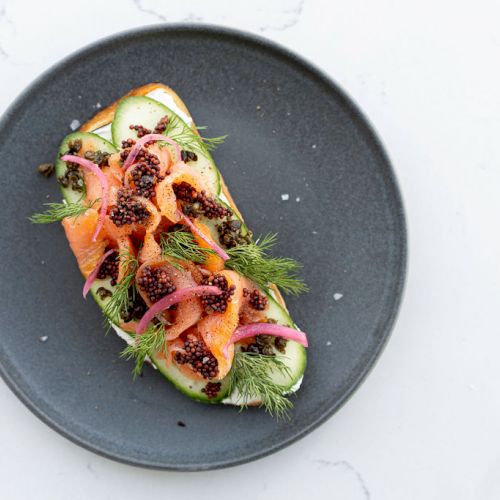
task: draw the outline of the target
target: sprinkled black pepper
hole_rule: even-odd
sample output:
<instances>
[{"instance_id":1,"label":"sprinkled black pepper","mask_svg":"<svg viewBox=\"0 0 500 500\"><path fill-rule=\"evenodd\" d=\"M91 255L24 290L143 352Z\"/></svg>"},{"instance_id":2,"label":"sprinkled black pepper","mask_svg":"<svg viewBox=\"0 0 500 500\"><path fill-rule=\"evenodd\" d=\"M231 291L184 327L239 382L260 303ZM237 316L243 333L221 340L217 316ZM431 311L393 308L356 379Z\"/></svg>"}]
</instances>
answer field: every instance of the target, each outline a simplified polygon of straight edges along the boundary
<instances>
[{"instance_id":1,"label":"sprinkled black pepper","mask_svg":"<svg viewBox=\"0 0 500 500\"><path fill-rule=\"evenodd\" d=\"M186 340L184 343L184 351L186 352L176 351L174 359L179 364L189 364L192 368L206 379L214 378L218 372L218 363L216 359L208 349L205 343L201 340Z\"/></svg>"},{"instance_id":2,"label":"sprinkled black pepper","mask_svg":"<svg viewBox=\"0 0 500 500\"><path fill-rule=\"evenodd\" d=\"M143 270L141 275L138 280L138 285L148 296L152 303L156 302L166 295L174 292L176 288L171 279L165 270L160 268L153 268L147 265Z\"/></svg>"}]
</instances>

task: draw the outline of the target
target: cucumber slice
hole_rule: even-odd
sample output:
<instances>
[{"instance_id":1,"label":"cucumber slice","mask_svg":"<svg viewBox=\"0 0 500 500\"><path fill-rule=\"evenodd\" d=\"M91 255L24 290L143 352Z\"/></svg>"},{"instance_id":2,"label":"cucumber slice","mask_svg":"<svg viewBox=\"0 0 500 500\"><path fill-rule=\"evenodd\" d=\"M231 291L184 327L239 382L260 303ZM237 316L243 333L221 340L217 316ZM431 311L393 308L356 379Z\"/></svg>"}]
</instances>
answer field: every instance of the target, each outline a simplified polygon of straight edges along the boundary
<instances>
[{"instance_id":1,"label":"cucumber slice","mask_svg":"<svg viewBox=\"0 0 500 500\"><path fill-rule=\"evenodd\" d=\"M169 135L178 142L181 148L194 151L199 159L188 164L198 170L208 182L214 193L219 194L221 189L219 173L210 154L205 147L199 145L199 137L179 116L166 106L151 98L143 96L132 96L122 100L116 109L112 126L112 135L114 144L120 147L121 141L137 137L136 131L129 128L131 124L141 125L149 129L153 130L159 120L165 116L169 116L170 122L176 124L169 130Z\"/></svg>"},{"instance_id":2,"label":"cucumber slice","mask_svg":"<svg viewBox=\"0 0 500 500\"><path fill-rule=\"evenodd\" d=\"M221 389L215 398L208 398L206 394L202 390L206 385L208 381L194 380L184 375L174 362L167 364L165 358L154 354L151 357L153 362L161 373L179 390L189 397L195 400L206 403L218 403L227 396L228 382L227 378L221 382Z\"/></svg>"},{"instance_id":3,"label":"cucumber slice","mask_svg":"<svg viewBox=\"0 0 500 500\"><path fill-rule=\"evenodd\" d=\"M283 362L287 365L290 371L290 377L279 373L273 373L271 378L279 385L283 386L286 392L295 392L294 386L299 383L303 376L306 366L306 350L302 345L294 341L288 340L285 350L285 354L275 350L276 355L282 357ZM297 328L287 311L282 307L268 291L265 292L268 298L268 308L266 312L267 317L271 319L276 320L279 324L293 328Z\"/></svg>"},{"instance_id":4,"label":"cucumber slice","mask_svg":"<svg viewBox=\"0 0 500 500\"><path fill-rule=\"evenodd\" d=\"M96 134L84 132L74 132L65 137L59 149L55 167L56 175L58 179L66 173L67 169L66 162L60 160L60 157L66 153L69 149L69 143L72 141L78 140L82 141L82 147L84 151L100 151L112 154L118 151L114 145ZM81 199L83 191L79 191L73 190L71 186L65 187L60 185L62 194L65 200L69 203L75 203Z\"/></svg>"}]
</instances>

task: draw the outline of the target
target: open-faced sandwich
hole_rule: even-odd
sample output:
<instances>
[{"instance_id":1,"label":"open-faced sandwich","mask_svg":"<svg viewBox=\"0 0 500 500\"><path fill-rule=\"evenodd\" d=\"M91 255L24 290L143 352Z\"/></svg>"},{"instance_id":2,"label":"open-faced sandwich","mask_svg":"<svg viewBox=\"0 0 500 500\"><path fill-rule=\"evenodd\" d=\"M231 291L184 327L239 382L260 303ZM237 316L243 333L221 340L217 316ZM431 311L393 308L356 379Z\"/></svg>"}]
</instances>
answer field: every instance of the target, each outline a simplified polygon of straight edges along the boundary
<instances>
[{"instance_id":1,"label":"open-faced sandwich","mask_svg":"<svg viewBox=\"0 0 500 500\"><path fill-rule=\"evenodd\" d=\"M272 414L283 416L292 405L287 396L298 390L306 367L306 337L292 321L279 290L294 294L305 291L306 287L296 274L298 263L292 260L268 255L276 235L253 239L209 153L223 138L203 139L185 105L173 90L163 84L149 84L134 90L101 112L63 140L54 168L64 197L63 203L50 203L47 211L30 218L35 224L60 221L85 280L83 296L90 292L103 311L107 322L127 344L121 355L135 359L134 375L140 374L145 361L149 362L187 396L203 402L232 404L240 406L261 405Z\"/></svg>"}]
</instances>

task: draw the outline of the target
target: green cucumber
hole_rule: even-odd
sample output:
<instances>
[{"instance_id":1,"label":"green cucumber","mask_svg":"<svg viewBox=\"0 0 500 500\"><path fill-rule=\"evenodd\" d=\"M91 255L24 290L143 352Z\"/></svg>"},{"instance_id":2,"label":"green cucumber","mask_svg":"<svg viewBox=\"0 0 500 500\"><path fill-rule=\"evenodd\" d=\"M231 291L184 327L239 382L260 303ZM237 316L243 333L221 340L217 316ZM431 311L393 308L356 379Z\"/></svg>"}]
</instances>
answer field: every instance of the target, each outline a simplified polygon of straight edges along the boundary
<instances>
[{"instance_id":1,"label":"green cucumber","mask_svg":"<svg viewBox=\"0 0 500 500\"><path fill-rule=\"evenodd\" d=\"M71 141L80 140L85 144L86 151L100 151L112 154L118 151L113 144L107 141L96 134L84 132L74 132L65 137L60 146L55 167L55 172L58 179L66 174L67 168L67 164L59 158L69 151L69 144ZM65 187L60 184L62 194L65 200L69 203L75 203L79 201L85 191L79 191L73 190L71 186Z\"/></svg>"},{"instance_id":2,"label":"green cucumber","mask_svg":"<svg viewBox=\"0 0 500 500\"><path fill-rule=\"evenodd\" d=\"M160 119L167 115L175 125L169 132L173 139L179 138L177 141L182 149L184 143L199 144L199 137L183 120L168 107L151 98L143 96L131 96L122 100L116 109L112 125L112 135L114 144L119 148L123 140L137 137L136 131L129 128L133 124L141 125L149 129L153 130ZM194 151L197 155L197 161L190 161L189 165L200 172L207 181L214 193L219 194L221 189L219 173L210 154L206 149L197 147Z\"/></svg>"},{"instance_id":3,"label":"green cucumber","mask_svg":"<svg viewBox=\"0 0 500 500\"><path fill-rule=\"evenodd\" d=\"M221 389L215 398L208 398L206 394L202 390L206 385L208 381L200 380L194 380L184 375L174 362L167 364L165 358L152 354L151 359L160 372L178 389L183 393L192 399L206 403L218 403L227 396L228 384L228 380L226 377L221 383Z\"/></svg>"}]
</instances>

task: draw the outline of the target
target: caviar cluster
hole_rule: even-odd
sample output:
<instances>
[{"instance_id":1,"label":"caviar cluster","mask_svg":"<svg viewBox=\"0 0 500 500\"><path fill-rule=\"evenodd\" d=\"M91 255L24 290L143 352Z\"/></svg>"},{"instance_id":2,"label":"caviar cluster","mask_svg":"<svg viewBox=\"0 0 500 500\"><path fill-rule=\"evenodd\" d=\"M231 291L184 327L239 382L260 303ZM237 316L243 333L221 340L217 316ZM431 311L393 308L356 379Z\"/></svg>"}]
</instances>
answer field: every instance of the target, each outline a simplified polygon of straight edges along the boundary
<instances>
[{"instance_id":1,"label":"caviar cluster","mask_svg":"<svg viewBox=\"0 0 500 500\"><path fill-rule=\"evenodd\" d=\"M203 278L202 285L216 286L223 292L219 295L202 295L201 300L206 313L209 314L216 312L223 313L227 310L227 304L231 299L231 297L234 293L235 289L235 285L228 286L227 279L221 275L212 275Z\"/></svg>"},{"instance_id":2,"label":"caviar cluster","mask_svg":"<svg viewBox=\"0 0 500 500\"><path fill-rule=\"evenodd\" d=\"M218 203L214 199L207 195L205 191L198 192L186 182L182 182L172 186L177 199L183 202L183 210L185 214L195 217L203 215L209 219L229 217L232 216L232 211L228 208Z\"/></svg>"},{"instance_id":3,"label":"caviar cluster","mask_svg":"<svg viewBox=\"0 0 500 500\"><path fill-rule=\"evenodd\" d=\"M175 286L165 270L161 268L153 268L147 265L143 270L141 275L138 280L139 287L145 292L153 304L166 295L172 293L176 290L176 286Z\"/></svg>"},{"instance_id":4,"label":"caviar cluster","mask_svg":"<svg viewBox=\"0 0 500 500\"><path fill-rule=\"evenodd\" d=\"M206 379L214 378L218 372L218 364L216 359L202 340L186 340L184 343L184 352L179 351L175 353L175 361L179 364L190 364L194 370Z\"/></svg>"},{"instance_id":5,"label":"caviar cluster","mask_svg":"<svg viewBox=\"0 0 500 500\"><path fill-rule=\"evenodd\" d=\"M72 191L83 192L85 187L85 186L79 165L71 162L66 162L66 170L64 174L58 178L59 183L65 188L71 187ZM82 140L76 139L68 142L68 150L65 154L75 155L79 153L82 147Z\"/></svg>"},{"instance_id":6,"label":"caviar cluster","mask_svg":"<svg viewBox=\"0 0 500 500\"><path fill-rule=\"evenodd\" d=\"M110 218L117 227L120 227L124 225L138 223L144 223L150 216L150 214L144 206L138 201L134 199L134 192L130 189L122 188L118 191L117 204L110 211Z\"/></svg>"},{"instance_id":7,"label":"caviar cluster","mask_svg":"<svg viewBox=\"0 0 500 500\"><path fill-rule=\"evenodd\" d=\"M257 335L254 341L245 347L240 348L245 352L256 354L260 354L272 356L275 355L274 348L280 352L285 353L287 343L287 339L280 337L276 337L268 335Z\"/></svg>"},{"instance_id":8,"label":"caviar cluster","mask_svg":"<svg viewBox=\"0 0 500 500\"><path fill-rule=\"evenodd\" d=\"M115 286L117 282L119 271L119 265L118 254L115 250L114 252L107 256L106 258L99 268L97 276L97 279L105 279L109 277L111 278L110 285Z\"/></svg>"},{"instance_id":9,"label":"caviar cluster","mask_svg":"<svg viewBox=\"0 0 500 500\"><path fill-rule=\"evenodd\" d=\"M205 393L209 399L212 399L217 396L219 392L221 387L221 383L219 382L208 382L205 386L205 387L201 389L201 392Z\"/></svg>"},{"instance_id":10,"label":"caviar cluster","mask_svg":"<svg viewBox=\"0 0 500 500\"><path fill-rule=\"evenodd\" d=\"M148 198L148 199L153 197L155 193L155 187L157 183L161 181L164 177L160 175L159 161L149 163L143 162L137 163L132 170L131 177L134 182L135 190L139 195ZM154 157L157 159L156 155L149 155Z\"/></svg>"},{"instance_id":11,"label":"caviar cluster","mask_svg":"<svg viewBox=\"0 0 500 500\"><path fill-rule=\"evenodd\" d=\"M227 248L233 248L239 245L251 243L251 234L248 230L244 236L242 233L242 222L236 219L233 220L229 219L224 221L217 225L217 230L219 234L219 241Z\"/></svg>"},{"instance_id":12,"label":"caviar cluster","mask_svg":"<svg viewBox=\"0 0 500 500\"><path fill-rule=\"evenodd\" d=\"M263 311L267 306L268 301L266 296L262 294L256 289L252 291L244 287L243 292L243 296L248 298L250 306L256 310Z\"/></svg>"}]
</instances>

